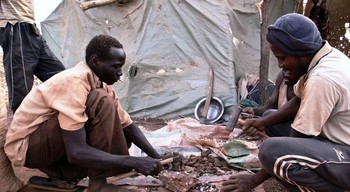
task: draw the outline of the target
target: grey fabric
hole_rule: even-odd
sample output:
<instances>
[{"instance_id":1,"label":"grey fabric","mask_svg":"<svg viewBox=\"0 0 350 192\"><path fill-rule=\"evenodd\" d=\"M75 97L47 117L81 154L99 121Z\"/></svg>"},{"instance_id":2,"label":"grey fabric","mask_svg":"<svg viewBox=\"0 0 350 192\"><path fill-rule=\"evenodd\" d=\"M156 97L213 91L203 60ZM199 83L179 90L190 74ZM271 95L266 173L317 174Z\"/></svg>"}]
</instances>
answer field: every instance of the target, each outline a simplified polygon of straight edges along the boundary
<instances>
[{"instance_id":1,"label":"grey fabric","mask_svg":"<svg viewBox=\"0 0 350 192\"><path fill-rule=\"evenodd\" d=\"M293 55L301 56L304 55L309 55L313 54L319 50L322 46L322 38L318 29L314 22L308 18L300 14L295 13L291 13L282 16L273 24L268 27L267 40L273 45L277 47L287 53Z\"/></svg>"},{"instance_id":2,"label":"grey fabric","mask_svg":"<svg viewBox=\"0 0 350 192\"><path fill-rule=\"evenodd\" d=\"M260 62L260 16L256 4L261 0L249 0L239 3L235 0L191 0L173 1L143 0L131 1L122 7L116 4L90 9L84 12L79 7L80 3L85 1L71 0L63 0L53 13L41 24L43 34L47 40L50 47L68 69L84 58L84 49L89 40L97 34L108 34L117 38L124 46L127 56L126 64L123 69L124 77L124 82L119 82L114 85L124 109L133 117L144 117L172 119L181 116L194 117L194 109L197 103L207 95L209 66L213 68L214 74L213 95L221 99L225 106L224 119L230 115L229 108L238 103L236 83L244 73L258 73ZM277 18L281 15L293 11L294 1L286 0L271 0L270 18ZM279 71L277 64L271 63L269 76L273 79ZM136 76L128 75L131 67L137 70Z\"/></svg>"}]
</instances>

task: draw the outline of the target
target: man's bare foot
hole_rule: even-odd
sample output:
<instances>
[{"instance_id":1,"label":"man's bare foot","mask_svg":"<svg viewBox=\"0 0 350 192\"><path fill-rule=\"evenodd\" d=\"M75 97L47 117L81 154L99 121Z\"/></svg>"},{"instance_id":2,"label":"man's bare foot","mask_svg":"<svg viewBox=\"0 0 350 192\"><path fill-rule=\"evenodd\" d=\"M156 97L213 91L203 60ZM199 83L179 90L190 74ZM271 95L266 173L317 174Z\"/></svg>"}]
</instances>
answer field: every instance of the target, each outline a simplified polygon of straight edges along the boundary
<instances>
[{"instance_id":1,"label":"man's bare foot","mask_svg":"<svg viewBox=\"0 0 350 192\"><path fill-rule=\"evenodd\" d=\"M241 172L231 176L227 181L223 182L223 186L222 191L233 192L249 192L253 189L257 187L260 183L256 183L255 174L246 172Z\"/></svg>"},{"instance_id":2,"label":"man's bare foot","mask_svg":"<svg viewBox=\"0 0 350 192\"><path fill-rule=\"evenodd\" d=\"M89 181L89 185L87 190L85 191L90 192L126 192L129 190L123 189L120 187L112 184L108 184L106 180L107 179L90 179Z\"/></svg>"}]
</instances>

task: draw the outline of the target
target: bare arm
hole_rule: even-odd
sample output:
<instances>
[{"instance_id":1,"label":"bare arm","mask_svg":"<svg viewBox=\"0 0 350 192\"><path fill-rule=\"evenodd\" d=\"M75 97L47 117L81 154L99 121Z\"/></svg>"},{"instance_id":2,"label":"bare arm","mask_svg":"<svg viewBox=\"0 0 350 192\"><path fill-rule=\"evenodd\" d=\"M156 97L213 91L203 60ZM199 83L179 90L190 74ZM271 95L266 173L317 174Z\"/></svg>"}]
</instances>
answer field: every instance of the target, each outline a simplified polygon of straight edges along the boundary
<instances>
[{"instance_id":1,"label":"bare arm","mask_svg":"<svg viewBox=\"0 0 350 192\"><path fill-rule=\"evenodd\" d=\"M265 116L262 118L257 118L247 119L244 123L242 129L246 134L254 136L257 134L257 131L264 131L273 125L287 121L293 119L297 113L300 105L300 98L298 97L294 97L294 98L288 101L288 102L275 112Z\"/></svg>"},{"instance_id":2,"label":"bare arm","mask_svg":"<svg viewBox=\"0 0 350 192\"><path fill-rule=\"evenodd\" d=\"M259 185L271 177L264 169L261 169L255 174L254 179L255 177L255 182Z\"/></svg>"},{"instance_id":3,"label":"bare arm","mask_svg":"<svg viewBox=\"0 0 350 192\"><path fill-rule=\"evenodd\" d=\"M300 101L301 101L299 97L294 97L294 98L290 100L284 105L275 112L268 115L263 118L262 119L263 123L265 126L266 127L270 127L273 125L283 122L293 119L296 115L298 111L300 105Z\"/></svg>"},{"instance_id":4,"label":"bare arm","mask_svg":"<svg viewBox=\"0 0 350 192\"><path fill-rule=\"evenodd\" d=\"M161 159L162 157L153 147L149 142L137 125L134 123L123 129L125 136L128 140L132 142L142 150L149 156L157 159Z\"/></svg>"},{"instance_id":5,"label":"bare arm","mask_svg":"<svg viewBox=\"0 0 350 192\"><path fill-rule=\"evenodd\" d=\"M62 130L62 135L66 150L68 159L69 162L84 167L97 169L104 170L117 169L121 168L125 169L126 168L135 169L136 171L146 175L158 173L161 169L161 166L158 160L148 157L134 157L126 155L117 155L105 152L101 150L94 148L87 144L86 139L86 133L85 128L78 129L80 130L72 131Z\"/></svg>"}]
</instances>

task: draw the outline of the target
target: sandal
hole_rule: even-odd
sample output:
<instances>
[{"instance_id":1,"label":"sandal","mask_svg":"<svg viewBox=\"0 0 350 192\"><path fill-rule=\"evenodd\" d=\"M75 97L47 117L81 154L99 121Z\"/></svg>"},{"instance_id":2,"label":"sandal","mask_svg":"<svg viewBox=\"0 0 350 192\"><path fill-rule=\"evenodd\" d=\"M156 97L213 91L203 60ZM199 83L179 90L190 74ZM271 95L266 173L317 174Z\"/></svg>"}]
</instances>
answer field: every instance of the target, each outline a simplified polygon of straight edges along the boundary
<instances>
[{"instance_id":1,"label":"sandal","mask_svg":"<svg viewBox=\"0 0 350 192\"><path fill-rule=\"evenodd\" d=\"M37 176L32 176L28 181L28 186L31 186L32 188L41 189L52 191L63 192L71 192L76 191L80 189L80 187L76 185L78 183L75 181L69 180L65 180L48 178Z\"/></svg>"}]
</instances>

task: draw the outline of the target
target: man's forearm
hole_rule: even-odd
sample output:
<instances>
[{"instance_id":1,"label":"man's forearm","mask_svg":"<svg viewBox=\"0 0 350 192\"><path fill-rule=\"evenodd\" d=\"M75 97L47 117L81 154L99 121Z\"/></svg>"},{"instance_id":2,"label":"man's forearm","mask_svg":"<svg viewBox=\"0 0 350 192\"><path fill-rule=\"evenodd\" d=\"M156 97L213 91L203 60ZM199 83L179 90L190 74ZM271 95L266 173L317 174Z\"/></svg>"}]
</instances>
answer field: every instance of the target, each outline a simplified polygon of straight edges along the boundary
<instances>
[{"instance_id":1,"label":"man's forearm","mask_svg":"<svg viewBox=\"0 0 350 192\"><path fill-rule=\"evenodd\" d=\"M254 182L258 185L259 185L271 177L269 173L268 173L263 169L259 170L254 176Z\"/></svg>"},{"instance_id":2,"label":"man's forearm","mask_svg":"<svg viewBox=\"0 0 350 192\"><path fill-rule=\"evenodd\" d=\"M126 155L117 155L106 152L92 147L86 143L86 132L84 127L80 129L75 131L70 131L62 130L62 136L64 143L66 147L66 151L69 162L75 164L85 167L96 169L104 170L117 169L128 168L132 169L135 168L139 161L137 158Z\"/></svg>"},{"instance_id":3,"label":"man's forearm","mask_svg":"<svg viewBox=\"0 0 350 192\"><path fill-rule=\"evenodd\" d=\"M161 158L161 156L159 154L149 142L142 132L136 124L132 123L132 124L125 128L123 130L126 138L137 146L142 150L149 156L155 158Z\"/></svg>"},{"instance_id":4,"label":"man's forearm","mask_svg":"<svg viewBox=\"0 0 350 192\"><path fill-rule=\"evenodd\" d=\"M290 120L294 119L294 118L298 111L300 104L300 98L296 97L295 97L289 101L275 112L268 115L263 118L264 124L267 126L265 127L270 127L273 125L284 122Z\"/></svg>"},{"instance_id":5,"label":"man's forearm","mask_svg":"<svg viewBox=\"0 0 350 192\"><path fill-rule=\"evenodd\" d=\"M254 108L253 107L254 115L262 116L265 111L272 108L272 105L269 103L263 106Z\"/></svg>"}]
</instances>

